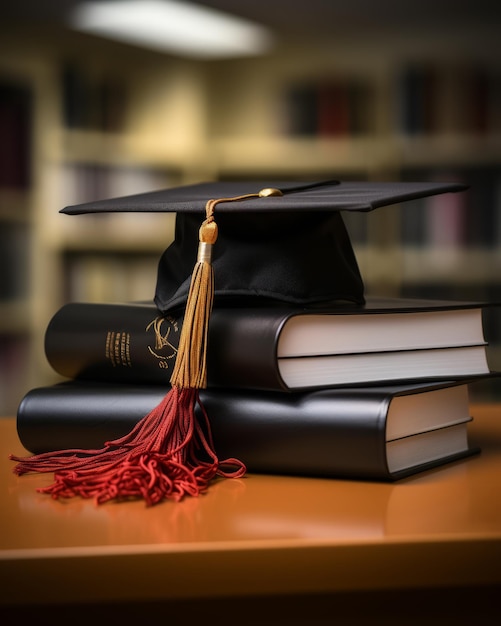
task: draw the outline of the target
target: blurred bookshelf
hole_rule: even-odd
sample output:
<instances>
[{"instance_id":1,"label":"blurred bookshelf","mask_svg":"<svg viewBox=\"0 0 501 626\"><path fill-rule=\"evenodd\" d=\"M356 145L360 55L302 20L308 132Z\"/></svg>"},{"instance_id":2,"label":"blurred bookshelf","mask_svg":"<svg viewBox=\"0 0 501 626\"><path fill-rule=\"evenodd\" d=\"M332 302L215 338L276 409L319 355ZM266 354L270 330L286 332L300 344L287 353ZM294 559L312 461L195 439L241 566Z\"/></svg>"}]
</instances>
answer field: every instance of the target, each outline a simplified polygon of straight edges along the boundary
<instances>
[{"instance_id":1,"label":"blurred bookshelf","mask_svg":"<svg viewBox=\"0 0 501 626\"><path fill-rule=\"evenodd\" d=\"M158 257L173 238L173 217L158 215L64 216L58 210L71 204L206 180L251 178L385 180L459 180L470 185L470 191L382 209L370 214L345 216L368 292L395 295L501 301L501 54L472 61L466 50L463 59L440 53L417 55L372 54L370 50L334 55L319 51L292 51L286 46L270 58L205 63L178 59L91 40L38 34L36 42L10 32L0 43L0 129L5 139L0 146L0 252L4 269L0 284L0 413L13 414L22 395L30 388L56 381L43 355L43 336L50 317L66 300L145 299L153 295ZM486 336L491 344L493 366L501 370L501 321L498 308L486 311ZM478 398L501 397L497 383L478 387Z\"/></svg>"}]
</instances>

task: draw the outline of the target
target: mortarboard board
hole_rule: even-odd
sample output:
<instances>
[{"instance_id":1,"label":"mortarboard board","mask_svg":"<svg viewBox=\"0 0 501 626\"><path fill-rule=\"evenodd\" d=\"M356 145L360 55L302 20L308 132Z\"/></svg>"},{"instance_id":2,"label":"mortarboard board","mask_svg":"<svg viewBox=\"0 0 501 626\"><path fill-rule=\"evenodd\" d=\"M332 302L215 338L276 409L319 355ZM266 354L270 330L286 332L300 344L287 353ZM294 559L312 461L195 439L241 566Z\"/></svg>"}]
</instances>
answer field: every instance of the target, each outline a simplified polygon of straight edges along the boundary
<instances>
[{"instance_id":1,"label":"mortarboard board","mask_svg":"<svg viewBox=\"0 0 501 626\"><path fill-rule=\"evenodd\" d=\"M66 450L38 455L28 458L10 457L18 462L15 471L19 474L31 471L55 472L55 483L41 490L55 497L94 497L97 502L142 496L149 505L168 498L179 500L186 494L199 495L216 475L232 477L244 475L245 467L236 458L220 462L212 445L209 421L197 391L206 386L206 353L208 326L213 302L239 298L244 302L269 299L306 305L341 300L364 303L363 284L352 247L341 217L341 211L370 211L378 207L437 194L466 189L461 184L408 182L349 182L329 181L314 183L266 182L226 182L204 183L66 207L63 212L69 214L104 212L173 212L177 213L175 239L162 256L159 263L155 301L162 313L184 304L186 310L170 389L161 403L139 422L129 435L105 444L101 450ZM197 403L203 416L202 424L194 417Z\"/></svg>"}]
</instances>

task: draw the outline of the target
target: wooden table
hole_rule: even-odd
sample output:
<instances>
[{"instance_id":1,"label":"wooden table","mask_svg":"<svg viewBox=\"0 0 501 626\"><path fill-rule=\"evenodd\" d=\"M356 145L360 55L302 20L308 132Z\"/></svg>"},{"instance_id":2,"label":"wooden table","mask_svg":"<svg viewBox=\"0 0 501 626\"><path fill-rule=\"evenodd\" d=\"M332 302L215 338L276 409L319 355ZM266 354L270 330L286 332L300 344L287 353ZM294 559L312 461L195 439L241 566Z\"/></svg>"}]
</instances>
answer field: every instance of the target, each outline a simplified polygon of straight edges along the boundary
<instances>
[{"instance_id":1,"label":"wooden table","mask_svg":"<svg viewBox=\"0 0 501 626\"><path fill-rule=\"evenodd\" d=\"M4 615L37 619L45 614L78 623L94 619L91 615L119 614L148 616L151 611L161 610L167 616L204 621L230 619L232 612L238 612L237 624L310 624L337 623L349 615L358 624L404 623L450 623L445 619L453 614L455 623L482 623L482 612L501 612L497 598L501 589L501 405L472 406L471 441L481 446L482 454L391 484L256 475L215 483L205 496L146 509L142 501L98 506L89 500L55 501L34 489L51 481L52 475L14 476L8 453L25 454L17 438L14 419L0 419L1 464L0 611ZM432 612L424 610L430 601L436 605ZM321 621L330 613L333 621Z\"/></svg>"}]
</instances>

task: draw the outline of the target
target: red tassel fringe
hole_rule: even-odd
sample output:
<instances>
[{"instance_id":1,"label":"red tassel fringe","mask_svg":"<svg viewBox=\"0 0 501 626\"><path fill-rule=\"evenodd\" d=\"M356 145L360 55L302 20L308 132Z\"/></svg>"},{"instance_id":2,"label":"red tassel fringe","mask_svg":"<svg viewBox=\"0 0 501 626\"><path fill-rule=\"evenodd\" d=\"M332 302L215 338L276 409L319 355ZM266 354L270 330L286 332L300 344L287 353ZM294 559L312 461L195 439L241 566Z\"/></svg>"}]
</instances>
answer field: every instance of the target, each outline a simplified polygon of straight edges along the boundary
<instances>
[{"instance_id":1,"label":"red tassel fringe","mask_svg":"<svg viewBox=\"0 0 501 626\"><path fill-rule=\"evenodd\" d=\"M26 458L11 456L11 460L18 461L13 471L20 475L30 472L54 472L54 483L37 491L49 494L55 499L72 497L93 498L99 504L112 500L143 498L149 506L154 505L166 499L180 500L186 495L197 496L206 491L211 480L217 475L229 478L239 478L247 472L244 464L235 458L220 462L214 450L208 417L200 401L197 389L182 389L172 387L161 403L140 421L130 433L119 439L106 443L102 449L94 450L76 449L45 453ZM205 432L195 416L196 404L200 407L205 423ZM209 460L200 460L199 454L205 456Z\"/></svg>"}]
</instances>

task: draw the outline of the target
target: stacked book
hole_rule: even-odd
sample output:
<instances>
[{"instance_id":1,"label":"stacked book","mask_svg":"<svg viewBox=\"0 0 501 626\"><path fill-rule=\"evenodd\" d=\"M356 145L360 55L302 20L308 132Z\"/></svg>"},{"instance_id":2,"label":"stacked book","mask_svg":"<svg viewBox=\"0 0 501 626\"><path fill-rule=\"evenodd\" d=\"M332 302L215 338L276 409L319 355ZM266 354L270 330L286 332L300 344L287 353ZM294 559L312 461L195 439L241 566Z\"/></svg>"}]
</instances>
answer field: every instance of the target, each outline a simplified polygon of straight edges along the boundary
<instances>
[{"instance_id":1,"label":"stacked book","mask_svg":"<svg viewBox=\"0 0 501 626\"><path fill-rule=\"evenodd\" d=\"M46 331L46 352L49 363L66 381L58 385L29 391L18 408L18 432L23 445L34 454L63 450L65 469L68 457L80 467L82 456L98 455L106 442L120 439L120 455L129 452L122 440L145 415L153 415L154 430L171 423L161 411L178 352L184 365L203 362L194 384L191 378L167 395L167 407L180 388L193 398L200 390L218 459L239 459L248 471L383 480L395 479L472 454L468 439L469 410L468 387L471 381L490 375L482 322L483 303L365 298L363 281L340 212L369 211L386 205L465 190L462 184L408 182L365 182L328 180L317 182L220 182L199 184L66 207L63 212L71 215L100 212L176 212L176 238L159 260L154 303L69 303L56 312ZM205 288L186 304L192 277L206 276ZM202 307L196 323L191 324L200 302L211 301L214 284L214 308ZM207 423L200 404L196 429L199 434ZM203 351L189 343L203 336ZM153 452L172 460L159 444ZM121 468L130 477L129 455ZM192 444L208 453L207 441ZM182 324L188 331L180 344ZM216 280L211 283L208 265Z\"/></svg>"},{"instance_id":2,"label":"stacked book","mask_svg":"<svg viewBox=\"0 0 501 626\"><path fill-rule=\"evenodd\" d=\"M208 347L208 386L200 395L210 419L215 448L220 458L237 457L253 472L382 480L397 479L475 453L468 443L469 407L469 383L490 374L482 323L483 303L478 303L390 298L368 298L364 306L346 304L324 309L288 305L216 307L211 316ZM17 423L21 443L33 453L72 448L100 449L104 442L123 436L162 399L174 364L183 318L162 314L152 302L115 303L67 303L52 317L46 332L45 351L51 367L67 380L56 385L30 390L19 405Z\"/></svg>"}]
</instances>

